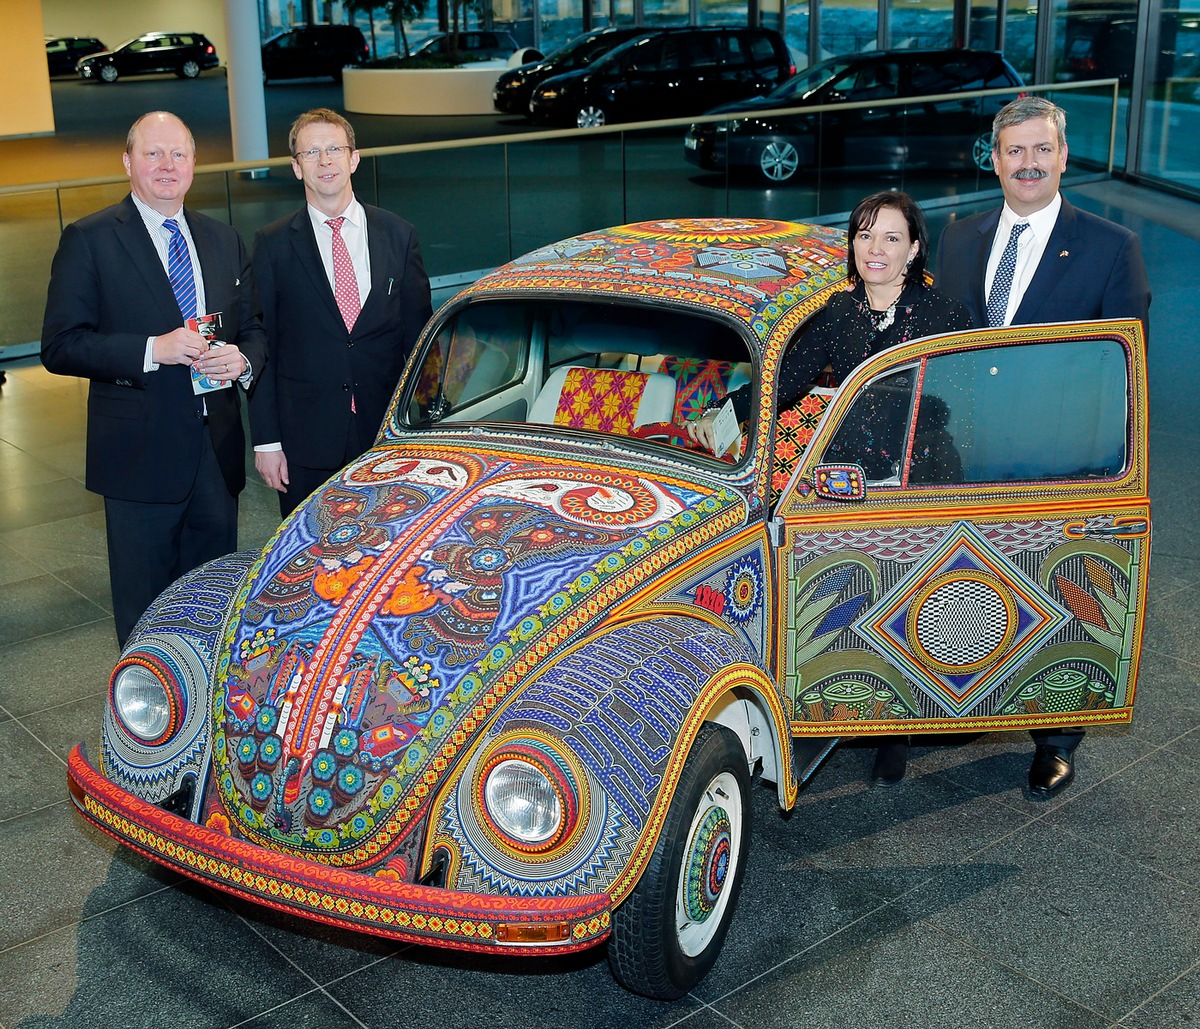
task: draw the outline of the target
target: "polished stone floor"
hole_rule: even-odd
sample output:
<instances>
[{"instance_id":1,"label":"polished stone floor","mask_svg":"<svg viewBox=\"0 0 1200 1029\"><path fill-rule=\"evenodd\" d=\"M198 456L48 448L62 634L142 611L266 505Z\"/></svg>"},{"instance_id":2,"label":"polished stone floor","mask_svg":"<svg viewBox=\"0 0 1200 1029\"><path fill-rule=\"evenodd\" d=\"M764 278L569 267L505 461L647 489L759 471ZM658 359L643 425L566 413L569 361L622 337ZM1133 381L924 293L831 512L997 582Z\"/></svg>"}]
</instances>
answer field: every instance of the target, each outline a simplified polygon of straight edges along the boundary
<instances>
[{"instance_id":1,"label":"polished stone floor","mask_svg":"<svg viewBox=\"0 0 1200 1029\"><path fill-rule=\"evenodd\" d=\"M33 358L9 363L0 402L0 911L0 1027L362 1027L483 1025L580 1027L643 1026L952 1029L1177 1029L1200 1021L1200 567L1191 546L1200 463L1195 271L1200 265L1200 206L1122 184L1094 184L1069 193L1072 202L1132 226L1143 238L1155 294L1151 365L1154 556L1137 716L1128 728L1092 731L1079 753L1076 785L1053 802L1032 804L1021 789L1030 751L1027 737L995 735L918 747L906 782L891 791L867 786L871 751L850 745L836 751L785 819L766 788L755 797L755 832L746 881L729 940L716 970L688 998L666 1005L627 995L611 979L602 950L565 960L482 960L343 934L253 908L159 870L81 823L66 797L64 770L67 750L81 738L95 754L108 676L117 651L110 615L101 500L82 489L85 384L45 373ZM242 500L242 543L260 544L274 528L276 507L266 489L252 483Z\"/></svg>"}]
</instances>

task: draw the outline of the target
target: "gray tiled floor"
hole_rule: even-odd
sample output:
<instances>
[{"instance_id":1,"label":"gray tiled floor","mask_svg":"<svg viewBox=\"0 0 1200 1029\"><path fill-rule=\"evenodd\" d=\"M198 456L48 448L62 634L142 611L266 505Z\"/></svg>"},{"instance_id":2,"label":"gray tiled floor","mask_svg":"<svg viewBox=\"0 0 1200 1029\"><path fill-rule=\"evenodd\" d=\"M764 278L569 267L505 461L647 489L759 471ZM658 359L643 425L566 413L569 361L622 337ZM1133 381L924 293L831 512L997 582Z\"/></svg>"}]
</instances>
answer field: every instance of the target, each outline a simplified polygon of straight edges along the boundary
<instances>
[{"instance_id":1,"label":"gray tiled floor","mask_svg":"<svg viewBox=\"0 0 1200 1029\"><path fill-rule=\"evenodd\" d=\"M1155 292L1151 370L1155 550L1137 719L1130 728L1093 731L1080 752L1077 784L1055 802L1036 806L1022 795L1028 739L996 735L917 748L909 779L891 792L865 785L871 751L849 745L836 752L784 818L766 788L756 795L754 847L734 928L719 965L692 995L672 1005L626 995L610 978L602 951L545 962L480 959L355 937L267 912L193 886L116 847L73 815L64 787L64 755L81 738L95 751L107 679L116 650L108 603L102 505L82 488L84 388L75 380L50 377L31 360L12 365L0 401L0 905L0 1027L46 1027L498 1025L756 1027L1059 1027L1063 1029L1173 1029L1200 1021L1200 700L1200 560L1191 549L1200 448L1195 329L1200 311L1193 278L1200 263L1200 207L1121 184L1095 184L1070 193L1077 204L1122 221L1141 233ZM273 497L253 483L242 498L242 542L262 543L275 526Z\"/></svg>"}]
</instances>

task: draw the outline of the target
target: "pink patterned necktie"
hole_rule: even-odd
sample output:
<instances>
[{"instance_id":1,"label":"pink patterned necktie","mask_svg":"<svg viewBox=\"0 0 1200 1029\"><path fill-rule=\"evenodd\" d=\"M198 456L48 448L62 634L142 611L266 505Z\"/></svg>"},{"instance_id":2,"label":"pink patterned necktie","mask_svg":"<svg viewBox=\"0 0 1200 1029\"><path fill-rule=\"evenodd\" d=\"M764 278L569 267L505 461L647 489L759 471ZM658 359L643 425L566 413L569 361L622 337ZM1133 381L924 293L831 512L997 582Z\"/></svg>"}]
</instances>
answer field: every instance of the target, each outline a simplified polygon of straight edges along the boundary
<instances>
[{"instance_id":1,"label":"pink patterned necktie","mask_svg":"<svg viewBox=\"0 0 1200 1029\"><path fill-rule=\"evenodd\" d=\"M334 275L334 291L336 301L348 331L352 330L361 308L360 298L355 273L346 244L341 235L341 227L345 217L338 217L326 220L332 231L332 251Z\"/></svg>"}]
</instances>

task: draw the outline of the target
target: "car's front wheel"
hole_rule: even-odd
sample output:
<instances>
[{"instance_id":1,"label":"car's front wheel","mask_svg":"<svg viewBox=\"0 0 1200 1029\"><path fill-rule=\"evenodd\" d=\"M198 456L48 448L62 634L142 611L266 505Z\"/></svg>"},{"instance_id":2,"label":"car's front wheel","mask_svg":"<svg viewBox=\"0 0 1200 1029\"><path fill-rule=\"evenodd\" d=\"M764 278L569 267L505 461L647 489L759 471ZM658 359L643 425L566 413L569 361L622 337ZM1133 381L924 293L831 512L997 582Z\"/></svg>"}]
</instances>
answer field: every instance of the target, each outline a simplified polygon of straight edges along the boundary
<instances>
[{"instance_id":1,"label":"car's front wheel","mask_svg":"<svg viewBox=\"0 0 1200 1029\"><path fill-rule=\"evenodd\" d=\"M973 145L972 154L974 164L980 171L993 171L994 167L991 132L985 132L978 137Z\"/></svg>"},{"instance_id":2,"label":"car's front wheel","mask_svg":"<svg viewBox=\"0 0 1200 1029\"><path fill-rule=\"evenodd\" d=\"M659 999L678 999L699 983L714 965L722 947L735 907L743 875L751 830L750 775L745 754L734 732L708 722L701 730L688 757L653 855L635 889L614 912L608 954L614 977L632 992Z\"/></svg>"},{"instance_id":3,"label":"car's front wheel","mask_svg":"<svg viewBox=\"0 0 1200 1029\"><path fill-rule=\"evenodd\" d=\"M601 106L594 104L588 104L581 108L577 114L576 123L579 128L597 127L605 125L607 120L605 111Z\"/></svg>"},{"instance_id":4,"label":"car's front wheel","mask_svg":"<svg viewBox=\"0 0 1200 1029\"><path fill-rule=\"evenodd\" d=\"M102 81L106 83L112 83L118 80L119 74L118 69L112 64L102 66L99 76Z\"/></svg>"},{"instance_id":5,"label":"car's front wheel","mask_svg":"<svg viewBox=\"0 0 1200 1029\"><path fill-rule=\"evenodd\" d=\"M189 79L195 79L200 73L200 67L198 62L194 60L189 60L182 63L177 71L177 75L182 78Z\"/></svg>"},{"instance_id":6,"label":"car's front wheel","mask_svg":"<svg viewBox=\"0 0 1200 1029\"><path fill-rule=\"evenodd\" d=\"M780 183L788 181L795 175L800 163L799 152L793 144L786 140L770 141L762 147L759 156L759 167L764 178L773 183Z\"/></svg>"}]
</instances>

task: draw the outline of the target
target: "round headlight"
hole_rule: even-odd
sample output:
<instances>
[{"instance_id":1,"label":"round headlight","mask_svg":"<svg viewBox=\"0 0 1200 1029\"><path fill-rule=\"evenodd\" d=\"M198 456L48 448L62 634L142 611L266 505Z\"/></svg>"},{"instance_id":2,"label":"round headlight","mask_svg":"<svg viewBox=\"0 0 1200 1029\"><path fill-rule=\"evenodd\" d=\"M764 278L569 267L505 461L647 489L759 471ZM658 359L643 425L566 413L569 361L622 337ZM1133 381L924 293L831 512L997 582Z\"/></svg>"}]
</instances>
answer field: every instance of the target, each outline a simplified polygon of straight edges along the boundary
<instances>
[{"instance_id":1,"label":"round headlight","mask_svg":"<svg viewBox=\"0 0 1200 1029\"><path fill-rule=\"evenodd\" d=\"M484 788L484 803L496 829L518 846L535 846L548 840L558 832L563 818L562 806L555 785L540 768L523 760L506 758L489 771Z\"/></svg>"},{"instance_id":2,"label":"round headlight","mask_svg":"<svg viewBox=\"0 0 1200 1029\"><path fill-rule=\"evenodd\" d=\"M173 722L172 699L162 681L148 668L140 664L128 664L119 670L114 679L111 693L113 710L121 724L130 734L146 742L158 742L166 735Z\"/></svg>"}]
</instances>

